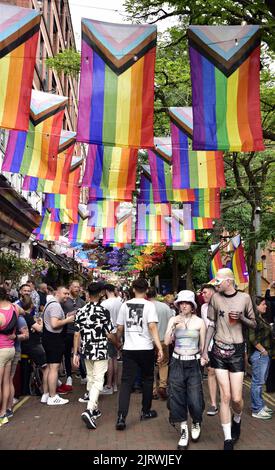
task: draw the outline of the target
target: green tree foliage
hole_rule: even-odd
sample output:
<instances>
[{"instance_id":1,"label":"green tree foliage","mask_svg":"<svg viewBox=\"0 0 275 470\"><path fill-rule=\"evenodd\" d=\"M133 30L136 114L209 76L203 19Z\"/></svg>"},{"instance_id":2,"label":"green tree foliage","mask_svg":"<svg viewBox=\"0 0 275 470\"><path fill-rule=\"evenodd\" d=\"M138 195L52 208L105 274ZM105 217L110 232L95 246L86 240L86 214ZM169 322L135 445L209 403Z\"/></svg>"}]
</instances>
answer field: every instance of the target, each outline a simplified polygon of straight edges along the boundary
<instances>
[{"instance_id":1,"label":"green tree foliage","mask_svg":"<svg viewBox=\"0 0 275 470\"><path fill-rule=\"evenodd\" d=\"M46 63L48 67L55 70L59 74L63 72L65 75L69 75L75 78L79 75L80 69L80 53L73 49L65 49L64 51L59 53L53 57L46 59Z\"/></svg>"}]
</instances>

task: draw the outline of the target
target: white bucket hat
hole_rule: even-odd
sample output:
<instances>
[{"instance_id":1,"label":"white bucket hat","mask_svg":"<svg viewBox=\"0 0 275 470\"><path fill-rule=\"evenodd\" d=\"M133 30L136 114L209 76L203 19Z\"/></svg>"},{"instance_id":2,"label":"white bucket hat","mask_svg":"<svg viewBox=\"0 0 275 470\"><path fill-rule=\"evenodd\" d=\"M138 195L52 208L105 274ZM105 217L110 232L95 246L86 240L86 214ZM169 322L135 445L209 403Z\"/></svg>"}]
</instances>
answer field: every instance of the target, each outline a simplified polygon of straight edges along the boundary
<instances>
[{"instance_id":1,"label":"white bucket hat","mask_svg":"<svg viewBox=\"0 0 275 470\"><path fill-rule=\"evenodd\" d=\"M177 298L174 303L175 305L180 302L188 302L192 304L193 304L194 308L197 309L197 305L195 301L195 295L192 291L188 290L183 290L179 292Z\"/></svg>"}]
</instances>

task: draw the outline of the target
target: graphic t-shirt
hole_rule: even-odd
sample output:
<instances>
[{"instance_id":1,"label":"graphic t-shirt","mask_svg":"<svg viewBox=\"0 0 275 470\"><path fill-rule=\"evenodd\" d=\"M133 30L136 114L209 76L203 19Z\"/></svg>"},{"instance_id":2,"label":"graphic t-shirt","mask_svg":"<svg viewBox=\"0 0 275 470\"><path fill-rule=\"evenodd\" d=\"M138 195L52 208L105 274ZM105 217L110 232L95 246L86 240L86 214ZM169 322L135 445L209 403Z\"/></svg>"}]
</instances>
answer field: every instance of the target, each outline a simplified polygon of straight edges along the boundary
<instances>
[{"instance_id":1,"label":"graphic t-shirt","mask_svg":"<svg viewBox=\"0 0 275 470\"><path fill-rule=\"evenodd\" d=\"M158 323L158 318L155 306L153 303L143 299L138 299L134 298L121 305L117 320L117 325L124 325L124 334L125 340L123 348L125 350L150 350L154 348L153 341L147 324L153 322Z\"/></svg>"}]
</instances>

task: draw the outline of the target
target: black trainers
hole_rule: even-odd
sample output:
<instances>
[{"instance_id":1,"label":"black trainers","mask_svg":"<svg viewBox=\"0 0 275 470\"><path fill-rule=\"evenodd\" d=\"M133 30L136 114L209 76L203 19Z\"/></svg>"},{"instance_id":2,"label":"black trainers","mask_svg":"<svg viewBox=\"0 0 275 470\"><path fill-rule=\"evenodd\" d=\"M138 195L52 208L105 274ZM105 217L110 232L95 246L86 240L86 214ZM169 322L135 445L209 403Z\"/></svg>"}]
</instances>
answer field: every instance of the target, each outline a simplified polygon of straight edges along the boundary
<instances>
[{"instance_id":1,"label":"black trainers","mask_svg":"<svg viewBox=\"0 0 275 470\"><path fill-rule=\"evenodd\" d=\"M102 414L100 410L99 409L95 409L94 411L93 409L93 418L96 419L102 416Z\"/></svg>"},{"instance_id":2,"label":"black trainers","mask_svg":"<svg viewBox=\"0 0 275 470\"><path fill-rule=\"evenodd\" d=\"M154 410L150 410L147 412L142 411L141 413L140 420L145 420L157 417L157 412Z\"/></svg>"},{"instance_id":3,"label":"black trainers","mask_svg":"<svg viewBox=\"0 0 275 470\"><path fill-rule=\"evenodd\" d=\"M121 431L125 429L126 428L126 424L125 419L122 415L119 415L117 420L116 427L117 430L121 430Z\"/></svg>"},{"instance_id":4,"label":"black trainers","mask_svg":"<svg viewBox=\"0 0 275 470\"><path fill-rule=\"evenodd\" d=\"M81 417L82 419L85 423L88 429L96 429L96 424L94 419L93 414L90 410L87 410L81 414Z\"/></svg>"},{"instance_id":5,"label":"black trainers","mask_svg":"<svg viewBox=\"0 0 275 470\"><path fill-rule=\"evenodd\" d=\"M240 423L236 423L232 417L231 433L232 439L235 442L239 439L241 431L241 420Z\"/></svg>"},{"instance_id":6,"label":"black trainers","mask_svg":"<svg viewBox=\"0 0 275 470\"><path fill-rule=\"evenodd\" d=\"M229 440L225 440L224 443L224 450L234 450L234 443L233 439L227 439Z\"/></svg>"}]
</instances>

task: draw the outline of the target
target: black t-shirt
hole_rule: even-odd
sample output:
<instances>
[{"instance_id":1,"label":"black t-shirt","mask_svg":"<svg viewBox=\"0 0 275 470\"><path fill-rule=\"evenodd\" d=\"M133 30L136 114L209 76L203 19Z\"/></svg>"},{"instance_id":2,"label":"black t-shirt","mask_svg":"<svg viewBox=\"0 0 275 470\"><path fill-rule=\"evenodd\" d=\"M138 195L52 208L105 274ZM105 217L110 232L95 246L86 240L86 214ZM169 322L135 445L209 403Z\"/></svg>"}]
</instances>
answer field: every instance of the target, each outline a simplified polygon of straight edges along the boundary
<instances>
[{"instance_id":1,"label":"black t-shirt","mask_svg":"<svg viewBox=\"0 0 275 470\"><path fill-rule=\"evenodd\" d=\"M29 339L26 341L22 341L21 344L21 349L22 353L27 353L31 347L41 344L41 333L32 331L32 325L36 322L32 315L28 314L30 313L25 313L24 317L28 327L29 333Z\"/></svg>"},{"instance_id":2,"label":"black t-shirt","mask_svg":"<svg viewBox=\"0 0 275 470\"><path fill-rule=\"evenodd\" d=\"M63 310L66 317L67 317L67 314L73 311L77 311L78 309L84 307L85 303L80 296L75 299L69 297L66 301L66 302L61 304ZM67 324L66 327L66 332L69 334L74 334L75 330L74 329L74 325L73 323L71 324Z\"/></svg>"},{"instance_id":3,"label":"black t-shirt","mask_svg":"<svg viewBox=\"0 0 275 470\"><path fill-rule=\"evenodd\" d=\"M38 291L39 296L40 300L40 306L45 306L47 302L47 294L41 291Z\"/></svg>"}]
</instances>

